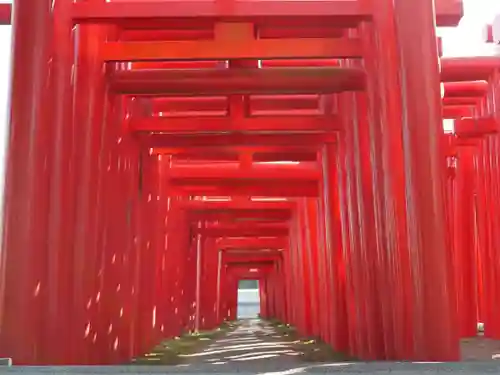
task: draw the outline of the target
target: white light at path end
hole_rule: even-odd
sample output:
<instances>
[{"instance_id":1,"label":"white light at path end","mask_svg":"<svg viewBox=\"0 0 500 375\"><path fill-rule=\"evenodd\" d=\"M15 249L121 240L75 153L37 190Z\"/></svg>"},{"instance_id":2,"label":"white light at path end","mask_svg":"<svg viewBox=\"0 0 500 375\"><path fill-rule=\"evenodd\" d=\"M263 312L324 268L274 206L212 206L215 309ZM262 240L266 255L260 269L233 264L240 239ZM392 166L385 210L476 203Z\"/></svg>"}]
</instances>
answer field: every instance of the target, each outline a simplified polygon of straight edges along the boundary
<instances>
[{"instance_id":1,"label":"white light at path end","mask_svg":"<svg viewBox=\"0 0 500 375\"><path fill-rule=\"evenodd\" d=\"M500 14L500 1L496 0L463 0L464 8L464 16L456 28L438 28L438 35L442 37L443 47L443 56L448 57L473 56L486 56L496 54L500 54L500 47L492 44L487 44L483 42L483 30L485 25L491 23L496 14Z\"/></svg>"},{"instance_id":2,"label":"white light at path end","mask_svg":"<svg viewBox=\"0 0 500 375\"><path fill-rule=\"evenodd\" d=\"M444 119L443 122L443 128L445 133L454 133L454 120L452 119Z\"/></svg>"}]
</instances>

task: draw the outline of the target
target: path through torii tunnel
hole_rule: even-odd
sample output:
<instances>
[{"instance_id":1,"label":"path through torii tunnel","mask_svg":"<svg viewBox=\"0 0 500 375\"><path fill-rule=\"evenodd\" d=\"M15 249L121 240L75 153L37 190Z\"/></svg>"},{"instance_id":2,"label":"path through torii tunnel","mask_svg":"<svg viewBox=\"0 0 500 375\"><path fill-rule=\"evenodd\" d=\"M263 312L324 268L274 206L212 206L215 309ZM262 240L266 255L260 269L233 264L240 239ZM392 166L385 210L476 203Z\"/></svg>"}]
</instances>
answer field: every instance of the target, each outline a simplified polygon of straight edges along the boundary
<instances>
[{"instance_id":1,"label":"path through torii tunnel","mask_svg":"<svg viewBox=\"0 0 500 375\"><path fill-rule=\"evenodd\" d=\"M293 325L305 336L317 336L337 350L364 360L457 361L460 338L476 336L478 322L484 323L485 336L500 340L500 167L499 108L500 58L441 58L435 26L455 26L462 17L462 2L457 0L117 0L17 0L12 8L13 54L11 105L0 275L0 355L20 364L116 364L144 353L161 340L187 331L208 330L236 317L237 285L241 279L260 280L261 314ZM443 132L443 118L456 120L453 134ZM10 23L10 5L0 5L2 23Z\"/></svg>"}]
</instances>

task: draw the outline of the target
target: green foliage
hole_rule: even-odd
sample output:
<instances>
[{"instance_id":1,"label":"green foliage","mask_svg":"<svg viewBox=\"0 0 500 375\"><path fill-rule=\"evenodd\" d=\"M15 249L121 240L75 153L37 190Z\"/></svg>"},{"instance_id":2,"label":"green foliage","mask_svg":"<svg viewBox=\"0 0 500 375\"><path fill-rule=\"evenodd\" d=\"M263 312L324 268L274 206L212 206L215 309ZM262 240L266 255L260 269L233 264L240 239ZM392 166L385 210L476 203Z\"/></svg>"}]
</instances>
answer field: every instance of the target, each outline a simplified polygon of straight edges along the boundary
<instances>
[{"instance_id":1,"label":"green foliage","mask_svg":"<svg viewBox=\"0 0 500 375\"><path fill-rule=\"evenodd\" d=\"M253 289L258 289L258 280L240 280L239 283L239 289L246 289L244 290Z\"/></svg>"}]
</instances>

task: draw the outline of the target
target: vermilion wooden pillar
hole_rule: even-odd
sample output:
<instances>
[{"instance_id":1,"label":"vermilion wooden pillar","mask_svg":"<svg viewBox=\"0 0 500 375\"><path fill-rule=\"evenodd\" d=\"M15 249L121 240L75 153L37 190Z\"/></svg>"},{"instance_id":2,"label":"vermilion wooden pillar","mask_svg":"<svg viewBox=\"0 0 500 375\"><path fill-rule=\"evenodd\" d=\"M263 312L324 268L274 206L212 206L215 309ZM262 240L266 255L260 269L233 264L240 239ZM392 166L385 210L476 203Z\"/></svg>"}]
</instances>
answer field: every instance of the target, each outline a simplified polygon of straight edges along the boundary
<instances>
[{"instance_id":1,"label":"vermilion wooden pillar","mask_svg":"<svg viewBox=\"0 0 500 375\"><path fill-rule=\"evenodd\" d=\"M270 311L269 290L269 281L268 277L263 279L259 280L259 286L260 308L260 317L264 319L268 319L273 318L273 317Z\"/></svg>"},{"instance_id":2,"label":"vermilion wooden pillar","mask_svg":"<svg viewBox=\"0 0 500 375\"><path fill-rule=\"evenodd\" d=\"M492 162L492 148L491 139L484 139L482 147L482 153L481 157L482 161L483 186L484 202L483 210L485 231L485 248L483 252L485 261L487 268L485 271L485 280L488 304L488 310L485 316L485 336L492 338L498 338L499 326L497 318L498 307L494 300L498 294L499 288L497 282L498 272L496 267L490 265L496 264L497 250L496 252L497 237L495 227L496 219L493 211L496 207L494 188L495 174Z\"/></svg>"},{"instance_id":3,"label":"vermilion wooden pillar","mask_svg":"<svg viewBox=\"0 0 500 375\"><path fill-rule=\"evenodd\" d=\"M299 267L297 254L296 252L298 232L296 222L296 210L290 224L290 237L289 239L290 243L288 251L285 258L289 266L289 280L288 299L295 302L289 305L289 323L300 329L301 319L301 312L303 308L302 303L302 291L300 281L300 277L298 273L298 267Z\"/></svg>"},{"instance_id":4,"label":"vermilion wooden pillar","mask_svg":"<svg viewBox=\"0 0 500 375\"><path fill-rule=\"evenodd\" d=\"M377 266L379 273L378 288L386 291L380 298L389 297L381 301L383 308L381 313L384 338L386 359L396 359L413 358L413 325L412 293L408 258L406 208L404 184L405 173L400 125L401 107L399 77L392 72L398 67L394 26L393 10L389 1L380 0L373 2L374 15L373 23L363 25L361 30L364 43L366 69L368 74L367 89L369 101L369 114L370 150L373 172L374 215L377 228Z\"/></svg>"},{"instance_id":5,"label":"vermilion wooden pillar","mask_svg":"<svg viewBox=\"0 0 500 375\"><path fill-rule=\"evenodd\" d=\"M319 317L318 313L319 309L318 291L319 285L319 276L317 272L317 258L316 254L317 250L316 242L316 238L313 239L315 228L315 218L311 217L315 214L310 210L309 203L309 199L304 199L299 202L300 227L302 230L302 242L299 251L301 253L304 273L304 277L303 281L305 284L307 300L306 299L305 311L307 311L307 334L311 336L319 337L320 326L319 325Z\"/></svg>"},{"instance_id":6,"label":"vermilion wooden pillar","mask_svg":"<svg viewBox=\"0 0 500 375\"><path fill-rule=\"evenodd\" d=\"M459 344L456 326L456 311L454 303L453 282L450 276L451 257L447 247L450 244L445 219L445 186L444 182L446 167L444 154L440 144L442 130L439 65L435 29L434 1L430 0L415 2L399 0L394 2L394 10L396 25L396 34L400 65L398 70L393 74L400 74L403 103L402 131L406 174L406 188L410 258L414 282L415 298L414 306L415 312L414 330L415 358L423 360L457 360L459 356ZM425 97L426 105L422 106L417 103ZM419 37L414 37L417 28Z\"/></svg>"},{"instance_id":7,"label":"vermilion wooden pillar","mask_svg":"<svg viewBox=\"0 0 500 375\"><path fill-rule=\"evenodd\" d=\"M298 202L299 206L296 212L295 224L296 226L296 241L295 254L297 258L297 276L300 281L301 296L300 294L298 304L300 308L299 317L298 316L299 322L297 326L299 330L303 335L308 336L312 334L312 322L311 289L310 280L313 275L311 275L310 266L310 262L307 255L306 230L306 225L304 215L305 213L303 208L304 200Z\"/></svg>"},{"instance_id":8,"label":"vermilion wooden pillar","mask_svg":"<svg viewBox=\"0 0 500 375\"><path fill-rule=\"evenodd\" d=\"M271 286L270 291L271 299L269 315L274 318L278 318L280 314L279 287L280 282L277 276L276 263L273 269L267 274L266 279L270 280L270 284Z\"/></svg>"},{"instance_id":9,"label":"vermilion wooden pillar","mask_svg":"<svg viewBox=\"0 0 500 375\"><path fill-rule=\"evenodd\" d=\"M497 230L500 226L500 218L493 213L500 211L500 168L499 164L500 152L500 140L498 136L492 136L487 139L489 143L490 150L489 161L489 165L491 176L491 194L492 192L490 211L492 237L492 264L500 265L500 253L499 249L500 243L500 232ZM500 270L496 267L492 267L492 283L494 287L495 296L491 296L492 306L492 315L494 324L493 329L493 337L496 339L500 338L500 323L497 318L500 313L500 303L498 299L500 295Z\"/></svg>"},{"instance_id":10,"label":"vermilion wooden pillar","mask_svg":"<svg viewBox=\"0 0 500 375\"><path fill-rule=\"evenodd\" d=\"M99 168L99 185L98 202L106 202L105 210L101 203L98 210L96 250L97 256L96 275L100 296L96 305L100 323L98 334L102 336L98 352L100 356L96 359L96 363L110 364L120 362L119 350L121 343L120 311L122 291L123 253L127 246L121 241L125 238L123 220L124 215L120 215L120 209L124 206L123 202L128 201L123 196L127 191L120 182L120 169L118 161L120 157L116 145L122 126L122 114L120 110L120 98L106 96L109 109L102 121L102 152L107 156L106 168Z\"/></svg>"},{"instance_id":11,"label":"vermilion wooden pillar","mask_svg":"<svg viewBox=\"0 0 500 375\"><path fill-rule=\"evenodd\" d=\"M123 100L118 97L111 112L107 114L112 116L108 121L108 127L114 130L109 140L110 150L114 156L111 166L113 171L109 179L115 182L108 187L106 201L116 198L114 214L109 217L108 228L115 226L112 233L115 238L115 245L109 247L116 252L116 256L109 258L111 265L118 265L117 278L111 286L110 290L116 297L110 310L114 315L114 330L116 335L113 341L113 351L116 343L117 362L125 362L139 353L134 353L135 312L134 307L137 270L137 259L140 255L140 251L135 246L134 240L135 236L135 225L139 218L135 215L136 211L133 203L138 194L138 145L134 139L123 131L124 106ZM111 99L111 104L115 101Z\"/></svg>"},{"instance_id":12,"label":"vermilion wooden pillar","mask_svg":"<svg viewBox=\"0 0 500 375\"><path fill-rule=\"evenodd\" d=\"M483 142L482 155L483 174L485 181L485 189L484 189L486 204L485 208L486 220L487 246L483 253L485 257L486 279L488 293L485 298L488 302L489 312L487 322L485 321L485 335L496 339L500 338L500 323L497 318L500 311L500 304L498 300L500 293L499 281L500 279L500 272L496 266L500 261L500 234L498 230L500 223L500 218L495 214L500 208L500 167L499 163L500 157L500 137L496 135L486 137ZM484 104L484 110L489 110L497 122L497 128L500 117L500 112L498 108L500 101L500 69L495 69L489 81L490 91Z\"/></svg>"},{"instance_id":13,"label":"vermilion wooden pillar","mask_svg":"<svg viewBox=\"0 0 500 375\"><path fill-rule=\"evenodd\" d=\"M320 283L319 299L320 303L320 311L319 318L321 327L320 336L323 341L331 344L330 340L331 340L331 294L330 286L331 276L329 273L328 262L326 248L326 238L324 198L324 187L321 183L321 190L319 198L315 200L315 218L317 225L317 229L314 235L317 236L318 252L318 271L320 280L322 280ZM321 157L318 157L319 164L322 165L322 161Z\"/></svg>"},{"instance_id":14,"label":"vermilion wooden pillar","mask_svg":"<svg viewBox=\"0 0 500 375\"><path fill-rule=\"evenodd\" d=\"M237 302L238 280L233 273L230 269L226 271L226 278L224 290L225 302L225 308L224 315L227 320L232 321L236 319L237 315Z\"/></svg>"},{"instance_id":15,"label":"vermilion wooden pillar","mask_svg":"<svg viewBox=\"0 0 500 375\"><path fill-rule=\"evenodd\" d=\"M293 270L292 265L290 248L291 244L291 238L292 234L290 232L288 246L286 250L283 254L282 268L284 273L283 282L284 285L283 298L285 301L283 320L288 323L293 324L294 314L293 303L291 303L292 299L293 281Z\"/></svg>"},{"instance_id":16,"label":"vermilion wooden pillar","mask_svg":"<svg viewBox=\"0 0 500 375\"><path fill-rule=\"evenodd\" d=\"M474 203L476 191L475 186L475 170L474 161L477 149L475 145L467 146L458 146L458 156L455 181L456 189L455 193L454 216L455 220L454 227L455 232L454 237L456 240L454 244L455 258L455 274L458 302L459 329L461 337L475 337L477 334L477 265L475 243L475 234L476 230L475 223L475 214Z\"/></svg>"},{"instance_id":17,"label":"vermilion wooden pillar","mask_svg":"<svg viewBox=\"0 0 500 375\"><path fill-rule=\"evenodd\" d=\"M142 181L142 171L139 167L140 154L134 139L125 137L124 143L119 145L125 150L123 152L127 154L126 167L123 174L127 181L128 199L125 205L125 221L127 225L126 248L126 253L123 261L125 266L126 278L122 286L124 295L123 318L128 324L125 331L128 350L129 354L129 358L133 358L141 353L137 338L137 332L138 316L137 311L139 302L138 297L140 270L141 249L139 245L138 236L141 224L141 206L139 196L141 185L137 182ZM121 188L125 186L122 183Z\"/></svg>"},{"instance_id":18,"label":"vermilion wooden pillar","mask_svg":"<svg viewBox=\"0 0 500 375\"><path fill-rule=\"evenodd\" d=\"M73 266L73 236L74 232L76 176L75 171L71 167L74 161L72 151L74 134L72 69L74 54L72 23L70 17L71 1L59 0L53 3L53 20L52 61L50 81L51 97L60 99L52 101L51 115L53 127L53 150L50 162L52 173L48 215L48 247L47 290L48 300L47 307L48 311L45 318L46 338L49 344L45 346L47 363L56 364L80 364L79 349L75 345L80 342L81 332L76 332L72 319L73 311L73 292L72 288ZM60 346L55 343L65 343ZM63 104L58 100L64 100Z\"/></svg>"},{"instance_id":19,"label":"vermilion wooden pillar","mask_svg":"<svg viewBox=\"0 0 500 375\"><path fill-rule=\"evenodd\" d=\"M169 166L170 162L169 157L161 156L161 190L162 214L160 219L163 227L162 250L161 259L162 295L160 299L163 307L164 314L162 320L164 327L164 333L165 337L176 336L180 335L189 318L187 309L188 299L190 295L189 285L184 278L186 265L189 254L190 233L185 211L179 209L178 199L170 195L168 181Z\"/></svg>"},{"instance_id":20,"label":"vermilion wooden pillar","mask_svg":"<svg viewBox=\"0 0 500 375\"><path fill-rule=\"evenodd\" d=\"M342 242L345 238L342 237L341 228L341 213L339 191L340 180L337 161L338 155L338 145L334 143L329 143L324 146L322 151L324 196L326 228L326 243L327 261L331 276L329 281L332 294L331 298L332 302L332 326L331 330L332 344L335 350L342 352L347 352L349 347L348 322L346 302L347 298L345 258L343 252L343 246Z\"/></svg>"},{"instance_id":21,"label":"vermilion wooden pillar","mask_svg":"<svg viewBox=\"0 0 500 375\"><path fill-rule=\"evenodd\" d=\"M353 180L354 170L353 172L352 157L348 150L351 148L349 134L344 131L339 136L337 165L339 177L339 188L340 214L342 229L342 248L345 261L345 269L347 321L349 340L348 353L358 356L364 356L366 347L363 341L367 339L364 323L363 311L359 308L364 301L362 294L363 290L360 281L360 273L355 270L360 267L357 257L359 253L359 237L355 231L359 228L356 201L355 184Z\"/></svg>"},{"instance_id":22,"label":"vermilion wooden pillar","mask_svg":"<svg viewBox=\"0 0 500 375\"><path fill-rule=\"evenodd\" d=\"M201 326L202 330L212 329L217 326L216 316L217 310L216 306L217 294L217 281L218 259L218 253L215 241L212 237L204 239L202 265L203 263L202 272L201 315Z\"/></svg>"},{"instance_id":23,"label":"vermilion wooden pillar","mask_svg":"<svg viewBox=\"0 0 500 375\"><path fill-rule=\"evenodd\" d=\"M219 295L219 319L222 323L227 320L227 287L228 279L227 268L227 264L221 262L220 272Z\"/></svg>"},{"instance_id":24,"label":"vermilion wooden pillar","mask_svg":"<svg viewBox=\"0 0 500 375\"><path fill-rule=\"evenodd\" d=\"M74 313L73 324L81 363L100 363L105 342L104 333L107 329L105 319L99 313L102 294L99 276L102 254L98 245L99 234L103 229L103 212L100 190L104 172L100 167L100 156L103 146L103 138L101 132L104 125L105 79L103 69L103 61L99 59L97 51L106 34L106 30L99 26L82 25L77 30L78 48L76 62L76 84L75 126L76 132L74 136L79 141L75 153L75 172L77 176L76 206L74 241L73 276L73 291Z\"/></svg>"},{"instance_id":25,"label":"vermilion wooden pillar","mask_svg":"<svg viewBox=\"0 0 500 375\"><path fill-rule=\"evenodd\" d=\"M278 309L279 311L278 302L278 281L276 277L275 270L271 270L273 271L268 272L266 276L266 279L270 281L269 282L270 288L268 288L268 295L270 296L270 300L269 315L275 318L278 316Z\"/></svg>"},{"instance_id":26,"label":"vermilion wooden pillar","mask_svg":"<svg viewBox=\"0 0 500 375\"><path fill-rule=\"evenodd\" d=\"M280 305L280 309L278 319L285 322L288 321L288 306L289 302L287 299L287 289L289 286L287 283L287 278L288 270L285 265L285 255L288 251L288 249L284 249L283 258L276 264L277 270L277 276L275 276L279 278L280 286L279 295Z\"/></svg>"},{"instance_id":27,"label":"vermilion wooden pillar","mask_svg":"<svg viewBox=\"0 0 500 375\"><path fill-rule=\"evenodd\" d=\"M488 154L487 140L483 140L479 143L477 163L478 168L477 173L478 188L477 189L477 220L479 251L479 256L481 260L482 270L481 278L484 291L483 318L485 337L493 337L495 323L495 319L492 308L493 304L492 297L496 288L494 283L493 274L494 267L490 267L493 262L491 255L491 232L490 234L491 222L490 216L491 214L490 189L490 174L488 166L489 155Z\"/></svg>"},{"instance_id":28,"label":"vermilion wooden pillar","mask_svg":"<svg viewBox=\"0 0 500 375\"><path fill-rule=\"evenodd\" d=\"M376 257L377 245L376 223L374 219L372 165L370 158L370 146L369 121L366 94L343 94L341 103L345 109L346 122L344 126L346 137L350 151L353 174L352 182L356 187L354 192L357 197L356 203L359 215L357 220L360 225L351 227L359 238L359 244L357 258L359 262L359 282L364 292L362 304L360 307L363 311L363 315L366 339L366 359L372 359L385 358L385 344L382 330L381 309L378 284L380 275Z\"/></svg>"},{"instance_id":29,"label":"vermilion wooden pillar","mask_svg":"<svg viewBox=\"0 0 500 375\"><path fill-rule=\"evenodd\" d=\"M155 258L153 250L150 245L150 223L147 223L153 213L148 203L148 199L151 190L151 186L155 183L154 166L155 161L143 149L141 157L141 178L143 186L138 193L137 198L138 210L138 231L136 235L136 239L138 251L137 258L137 281L133 291L137 296L136 318L134 338L136 349L139 353L145 353L153 344L151 328L152 326L154 299L154 274Z\"/></svg>"},{"instance_id":30,"label":"vermilion wooden pillar","mask_svg":"<svg viewBox=\"0 0 500 375\"><path fill-rule=\"evenodd\" d=\"M325 309L324 304L326 299L322 297L323 285L324 287L326 281L322 269L321 248L318 226L318 198L308 198L306 202L309 241L312 273L313 275L312 279L314 287L313 291L316 305L316 309L314 317L316 321L315 334L316 337L321 337L322 333L326 331L326 327L322 320Z\"/></svg>"},{"instance_id":31,"label":"vermilion wooden pillar","mask_svg":"<svg viewBox=\"0 0 500 375\"><path fill-rule=\"evenodd\" d=\"M12 357L15 364L44 364L46 359L44 353L45 337L44 322L45 318L54 319L54 315L46 315L47 293L47 263L54 259L47 259L48 186L50 169L45 166L45 160L50 160L52 148L52 120L46 111L52 104L54 98L47 85L50 80L50 52L52 32L51 1L16 1L13 19L13 51L11 105L3 216L3 233L0 272L2 283L0 298L0 354L4 357Z\"/></svg>"},{"instance_id":32,"label":"vermilion wooden pillar","mask_svg":"<svg viewBox=\"0 0 500 375\"><path fill-rule=\"evenodd\" d=\"M184 315L188 318L183 325L186 331L195 331L196 305L196 284L197 250L197 246L196 235L193 235L187 249L187 258L183 272L179 276L179 281L184 282L186 298L184 302L185 306ZM182 253L178 255L180 257Z\"/></svg>"}]
</instances>

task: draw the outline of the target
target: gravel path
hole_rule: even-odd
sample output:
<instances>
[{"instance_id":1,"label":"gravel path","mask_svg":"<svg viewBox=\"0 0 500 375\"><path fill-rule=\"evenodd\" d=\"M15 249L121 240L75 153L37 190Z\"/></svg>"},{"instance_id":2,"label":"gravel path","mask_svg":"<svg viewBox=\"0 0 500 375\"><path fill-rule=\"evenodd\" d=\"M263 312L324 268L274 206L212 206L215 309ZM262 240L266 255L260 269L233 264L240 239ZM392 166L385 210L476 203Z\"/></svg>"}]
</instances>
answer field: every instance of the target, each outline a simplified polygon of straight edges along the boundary
<instances>
[{"instance_id":1,"label":"gravel path","mask_svg":"<svg viewBox=\"0 0 500 375\"><path fill-rule=\"evenodd\" d=\"M295 357L299 354L294 349L291 343L284 340L275 330L272 326L265 322L257 320L242 320L235 330L230 332L222 338L216 340L205 348L202 352L185 356L188 360L189 365L198 367L201 366L213 366L215 370L223 372L231 372L258 368L264 371L268 369L288 369L299 366L299 362Z\"/></svg>"}]
</instances>

